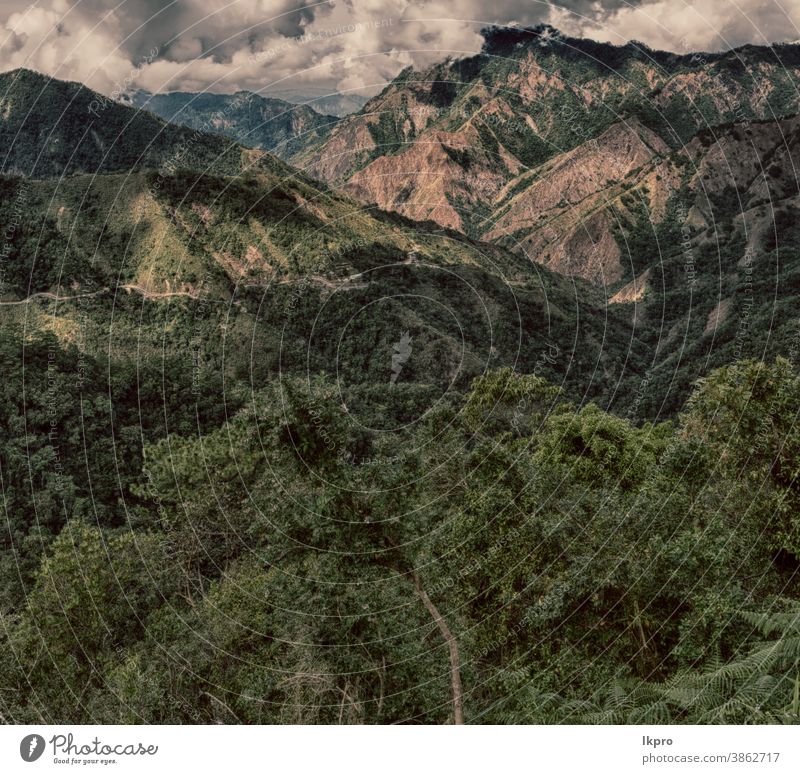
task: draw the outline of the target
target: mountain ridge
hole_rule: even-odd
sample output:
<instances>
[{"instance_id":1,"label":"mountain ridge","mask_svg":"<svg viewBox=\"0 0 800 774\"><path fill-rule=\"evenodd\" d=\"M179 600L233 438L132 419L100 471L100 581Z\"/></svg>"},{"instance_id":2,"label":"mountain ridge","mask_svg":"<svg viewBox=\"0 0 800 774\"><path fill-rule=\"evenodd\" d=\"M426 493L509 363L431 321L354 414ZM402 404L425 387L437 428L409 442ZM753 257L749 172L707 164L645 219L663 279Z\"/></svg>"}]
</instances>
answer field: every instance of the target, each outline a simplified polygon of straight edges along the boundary
<instances>
[{"instance_id":1,"label":"mountain ridge","mask_svg":"<svg viewBox=\"0 0 800 774\"><path fill-rule=\"evenodd\" d=\"M39 178L89 172L101 173L160 167L168 164L233 173L246 167L248 161L241 148L231 141L217 135L202 133L169 123L151 113L120 104L79 83L58 80L24 68L0 74L0 142L6 149L1 171Z\"/></svg>"},{"instance_id":2,"label":"mountain ridge","mask_svg":"<svg viewBox=\"0 0 800 774\"><path fill-rule=\"evenodd\" d=\"M228 336L237 341L227 358L233 373L239 375L249 366L248 347L260 348L259 380L280 371L300 371L309 362L315 371L339 367L347 385L368 387L383 374L382 352L389 352L399 329L415 331L415 363L405 368L403 378L426 389L452 382L462 389L490 363L532 370L550 345L570 355L541 367L576 395L612 396L614 380L623 378L624 353L639 347L624 316L603 308L602 299L587 288L576 298L574 281L530 265L524 257L430 223L417 223L397 215L376 213L264 152L247 149L220 137L178 127L132 107L109 101L103 108L104 127L124 126L138 117L156 130L138 137L149 153L146 162L115 170L125 159L98 165L99 148L93 146L82 167L66 154L49 157L48 177L0 176L0 218L16 224L5 249L7 264L1 320L10 331L33 319L72 345L81 326L93 330L81 346L95 348L113 319L114 341L102 346L122 357L131 346L155 351L159 342L177 357L188 348L193 329L203 329L214 358L223 357L217 349ZM69 96L50 124L64 139L75 126L85 128L85 113L95 94L70 85L48 82L44 94ZM35 123L12 116L33 160L44 142ZM306 326L320 314L324 310L325 328L348 330L348 339L338 346ZM209 165L203 153L223 147L236 164ZM169 163L176 144L197 137L183 164ZM157 320L175 314L169 337L159 331ZM461 330L444 311L453 305L464 317ZM594 376L587 357L603 361L602 375ZM16 219L15 209L22 200L29 217ZM230 319L224 324L214 310L228 307ZM13 105L17 115L26 115L22 98ZM35 104L36 89L18 92ZM24 75L42 87L40 76ZM359 309L374 310L361 320ZM147 318L135 322L142 307Z\"/></svg>"},{"instance_id":3,"label":"mountain ridge","mask_svg":"<svg viewBox=\"0 0 800 774\"><path fill-rule=\"evenodd\" d=\"M416 219L428 218L481 238L498 238L492 221L508 208L509 191L516 196L552 163L592 141L599 143L614 124L643 128L665 145L659 152L676 151L697 134L716 126L752 122L800 113L800 97L791 84L800 74L800 47L792 44L774 47L747 46L708 55L655 52L633 42L620 47L558 36L545 27L531 31L486 30L484 52L472 57L441 62L421 72L407 67L357 114L344 118L321 144L294 157L291 161L312 175L382 209L395 209ZM776 70L778 61L794 69L790 72ZM581 276L597 275L592 267Z\"/></svg>"}]
</instances>

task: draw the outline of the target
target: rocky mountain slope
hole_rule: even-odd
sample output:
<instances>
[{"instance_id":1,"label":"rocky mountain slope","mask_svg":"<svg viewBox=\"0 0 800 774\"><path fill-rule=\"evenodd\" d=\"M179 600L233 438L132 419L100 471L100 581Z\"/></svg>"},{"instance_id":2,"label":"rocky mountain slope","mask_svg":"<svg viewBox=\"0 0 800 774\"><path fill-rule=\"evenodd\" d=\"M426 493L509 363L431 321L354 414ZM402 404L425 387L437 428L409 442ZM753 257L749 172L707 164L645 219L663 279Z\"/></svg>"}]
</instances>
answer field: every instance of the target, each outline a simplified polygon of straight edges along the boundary
<instances>
[{"instance_id":1,"label":"rocky mountain slope","mask_svg":"<svg viewBox=\"0 0 800 774\"><path fill-rule=\"evenodd\" d=\"M699 132L728 124L766 120L799 112L800 96L793 85L800 74L800 46L745 47L724 53L681 55L655 51L634 42L621 47L564 37L548 27L529 30L486 30L484 52L472 58L445 62L421 73L408 68L356 115L345 118L324 142L295 156L293 161L312 174L363 200L417 219L429 219L471 235L503 243L556 270L612 285L623 278L618 245L610 236L612 221L601 205L618 198L623 189L641 185L658 159L682 148ZM668 190L677 183L672 179L663 182Z\"/></svg>"}]
</instances>

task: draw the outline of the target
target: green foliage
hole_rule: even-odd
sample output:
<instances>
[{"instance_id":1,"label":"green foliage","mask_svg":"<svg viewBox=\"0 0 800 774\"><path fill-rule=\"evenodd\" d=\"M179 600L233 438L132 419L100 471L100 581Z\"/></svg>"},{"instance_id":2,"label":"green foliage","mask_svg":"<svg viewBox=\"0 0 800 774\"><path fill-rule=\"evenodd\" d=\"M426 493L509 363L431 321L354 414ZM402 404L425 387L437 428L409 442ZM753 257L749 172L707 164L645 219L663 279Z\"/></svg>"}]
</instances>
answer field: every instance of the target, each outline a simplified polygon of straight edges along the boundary
<instances>
[{"instance_id":1,"label":"green foliage","mask_svg":"<svg viewBox=\"0 0 800 774\"><path fill-rule=\"evenodd\" d=\"M40 567L32 590L4 647L7 661L0 702L6 704L10 692L25 694L29 697L20 716L58 723L70 717L74 723L92 719L90 704L105 689L102 673L130 643L145 636L148 617L168 598L175 581L163 551L163 537L145 532L109 534L74 519L63 528Z\"/></svg>"},{"instance_id":2,"label":"green foliage","mask_svg":"<svg viewBox=\"0 0 800 774\"><path fill-rule=\"evenodd\" d=\"M367 127L376 146L371 156L375 157L386 155L391 155L401 149L407 140L399 124L396 116L391 111L383 111L379 113L377 121L368 123Z\"/></svg>"},{"instance_id":3,"label":"green foliage","mask_svg":"<svg viewBox=\"0 0 800 774\"><path fill-rule=\"evenodd\" d=\"M530 436L539 429L546 416L553 410L561 391L540 377L519 374L509 368L503 368L483 375L474 381L462 414L468 426L476 432L482 432L494 435L504 431L511 431L523 436Z\"/></svg>"},{"instance_id":4,"label":"green foliage","mask_svg":"<svg viewBox=\"0 0 800 774\"><path fill-rule=\"evenodd\" d=\"M800 502L797 497L800 486L800 434L796 422L800 406L800 380L790 362L778 357L772 365L749 360L722 368L702 380L689 402L683 420L686 431L700 436L720 457L724 463L740 471L745 481L761 492L762 507L758 511L758 516L767 520L773 546L800 557Z\"/></svg>"},{"instance_id":5,"label":"green foliage","mask_svg":"<svg viewBox=\"0 0 800 774\"><path fill-rule=\"evenodd\" d=\"M142 444L163 437L170 430L188 435L221 422L225 411L210 394L221 389L218 377L207 380L211 392L195 395L187 361L169 356L160 364L137 365L126 359L96 358L73 347L63 347L52 334L41 333L24 343L4 331L0 336L0 365L4 373L0 435L3 495L8 516L0 548L0 610L14 609L30 586L34 572L52 540L72 517L90 519L105 528L117 528L129 519L125 507L142 508L142 502L129 496L128 488L140 479L142 462Z\"/></svg>"},{"instance_id":6,"label":"green foliage","mask_svg":"<svg viewBox=\"0 0 800 774\"><path fill-rule=\"evenodd\" d=\"M79 84L56 80L25 69L18 69L0 75L0 89L9 111L0 125L0 141L6 150L3 171L39 178L74 174L79 172L104 173L161 167L165 165L234 174L242 169L241 148L229 140L166 123L146 111L139 111L96 93Z\"/></svg>"},{"instance_id":7,"label":"green foliage","mask_svg":"<svg viewBox=\"0 0 800 774\"><path fill-rule=\"evenodd\" d=\"M784 360L771 366L745 362L716 372L699 386L677 428L668 423L637 427L590 404L576 409L545 379L502 369L478 377L463 400L444 402L395 435L369 432L342 408L339 390L325 378L272 380L240 413L201 435L153 437L130 495L140 502L123 528L71 518L47 545L26 597L7 606L0 712L17 719L173 722L449 722L455 717L450 638L457 644L467 722L793 722L797 714L797 602L775 603L775 594L793 594L797 548L775 503L794 496L797 377ZM745 518L738 508L752 473L770 477L770 498ZM756 452L749 436L769 418L768 446ZM426 399L424 392L405 391L402 400Z\"/></svg>"},{"instance_id":8,"label":"green foliage","mask_svg":"<svg viewBox=\"0 0 800 774\"><path fill-rule=\"evenodd\" d=\"M767 640L753 643L726 664L710 664L704 671L681 671L662 683L624 679L616 680L596 691L588 701L568 703L556 695L542 696L532 693L529 704L534 722L605 724L663 724L679 722L694 724L800 724L800 607L795 600L776 599L761 613L742 612L739 617ZM526 722L532 722L529 714Z\"/></svg>"}]
</instances>

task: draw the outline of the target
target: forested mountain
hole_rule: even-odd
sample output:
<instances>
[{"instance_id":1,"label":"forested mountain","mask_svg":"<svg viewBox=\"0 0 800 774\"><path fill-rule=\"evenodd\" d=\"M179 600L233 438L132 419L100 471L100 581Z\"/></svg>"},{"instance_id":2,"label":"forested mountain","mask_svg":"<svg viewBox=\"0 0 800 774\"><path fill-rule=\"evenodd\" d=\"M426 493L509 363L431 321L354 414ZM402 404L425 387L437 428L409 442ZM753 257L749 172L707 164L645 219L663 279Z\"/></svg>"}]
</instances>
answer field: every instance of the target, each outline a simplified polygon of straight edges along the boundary
<instances>
[{"instance_id":1,"label":"forested mountain","mask_svg":"<svg viewBox=\"0 0 800 774\"><path fill-rule=\"evenodd\" d=\"M303 151L307 146L323 139L339 120L336 116L322 115L308 105L297 105L278 99L266 98L251 92L240 92L231 95L223 94L174 92L158 94L138 91L131 95L131 103L136 107L151 111L169 122L186 126L196 130L221 134L243 145L271 152L284 160Z\"/></svg>"},{"instance_id":2,"label":"forested mountain","mask_svg":"<svg viewBox=\"0 0 800 774\"><path fill-rule=\"evenodd\" d=\"M228 139L169 124L148 112L124 106L79 84L56 80L25 69L0 74L0 143L3 173L40 178L85 173L125 172L157 167L206 169L229 174L239 172L245 165L242 148Z\"/></svg>"},{"instance_id":3,"label":"forested mountain","mask_svg":"<svg viewBox=\"0 0 800 774\"><path fill-rule=\"evenodd\" d=\"M353 382L384 382L394 341L405 331L417 331L416 358L406 368L403 381L464 387L487 367L516 365L527 372L537 367L577 396L611 396L618 381L636 369L642 351L625 316L610 314L588 284L578 293L572 281L541 268L532 271L528 262L503 248L477 242L458 233L364 209L349 198L331 192L268 154L236 147L243 166L235 177L185 168L158 167L117 174L75 174L65 179L0 178L2 218L15 224L6 243L5 299L0 315L24 328L40 308L65 331L75 330L77 318L101 332L114 314L116 343L88 335L85 346L128 350L133 341L123 334L142 336L143 318L122 313L123 297L137 310L141 301L165 301L171 310L196 310L242 341L227 354L229 367L274 375L282 368L334 372L341 367ZM168 339L157 338L152 346L174 346L177 353L198 333L192 325L171 325ZM154 156L162 158L160 132L151 141ZM133 109L114 104L107 109L127 118ZM331 326L345 335L338 341L325 335ZM257 363L251 363L252 348L258 349ZM200 133L200 143L216 138ZM219 349L212 334L208 347Z\"/></svg>"},{"instance_id":4,"label":"forested mountain","mask_svg":"<svg viewBox=\"0 0 800 774\"><path fill-rule=\"evenodd\" d=\"M359 116L342 121L308 171L341 170L344 192L268 154L23 70L0 76L0 131L7 142L0 192L0 363L3 371L0 462L5 528L0 539L0 718L15 723L567 723L798 722L800 390L793 157L798 137L797 118L754 121L767 104L782 114L796 109L780 85L761 48L738 52L774 86L745 127L719 94L750 95L730 56L685 57L562 39L542 30L488 35L483 55L436 69L459 83L406 71ZM559 151L528 157L482 116L510 83L517 92L533 89L506 103L538 137L547 115ZM382 210L355 200L381 163L408 177L408 202L419 195L420 170L431 170L430 208ZM598 96L571 118L555 119L572 98L542 75L545 59L589 90L628 110L626 121L611 119ZM440 149L472 198L469 207L438 202ZM680 101L691 83L716 111L710 131ZM396 128L411 132L413 104L432 109L409 147ZM687 119L675 138L647 103ZM363 134L376 143L360 157L355 139ZM472 117L453 125L455 110L472 105ZM587 272L585 245L601 246ZM187 121L195 96L179 98Z\"/></svg>"}]
</instances>

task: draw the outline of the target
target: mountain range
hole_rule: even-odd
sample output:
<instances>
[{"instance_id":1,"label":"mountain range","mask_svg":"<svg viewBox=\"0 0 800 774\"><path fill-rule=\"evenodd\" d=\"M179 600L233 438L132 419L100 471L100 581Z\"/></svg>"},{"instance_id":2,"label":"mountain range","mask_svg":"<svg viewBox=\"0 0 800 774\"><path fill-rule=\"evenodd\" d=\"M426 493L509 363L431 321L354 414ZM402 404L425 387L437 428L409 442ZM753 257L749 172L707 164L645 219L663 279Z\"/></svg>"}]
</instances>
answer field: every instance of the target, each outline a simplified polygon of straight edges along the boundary
<instances>
[{"instance_id":1,"label":"mountain range","mask_svg":"<svg viewBox=\"0 0 800 774\"><path fill-rule=\"evenodd\" d=\"M23 724L136 723L797 723L800 572L800 376L800 275L798 46L746 47L725 53L682 55L568 38L545 26L485 31L482 53L403 72L355 113L341 117L254 94L134 94L122 101L23 69L0 75L0 480L5 515L0 544L0 718Z\"/></svg>"},{"instance_id":2,"label":"mountain range","mask_svg":"<svg viewBox=\"0 0 800 774\"><path fill-rule=\"evenodd\" d=\"M133 95L133 108L111 102L77 84L62 84L21 70L2 77L4 132L9 141L4 170L36 175L172 167L228 176L256 166L271 168L272 194L281 189L294 220L303 210L325 227L325 243L344 245L330 202L348 202L373 236L386 232L386 211L426 225L409 227L501 253L503 267L524 265L592 306L616 339L635 341L626 378L646 381L648 394L636 405L647 415L676 411L698 375L736 355L766 356L785 347L792 334L798 192L792 165L798 142L798 94L791 85L800 67L800 46L745 47L724 53L675 55L632 43L619 47L564 36L545 26L528 30L485 30L484 51L471 58L445 61L424 71L405 70L357 113L341 119L252 93ZM245 218L236 248L212 249L210 261L262 276L303 271L318 261L301 248L277 261L284 247L264 246L254 219ZM173 211L186 221L207 208L203 230L214 232L216 202L196 201L192 190L190 210L175 201ZM163 260L147 287L188 286ZM262 152L266 148L295 166L283 167ZM62 107L36 113L44 102ZM605 395L611 402L621 400L613 388ZM85 114L103 116L85 126ZM558 277L572 278L574 291Z\"/></svg>"},{"instance_id":3,"label":"mountain range","mask_svg":"<svg viewBox=\"0 0 800 774\"><path fill-rule=\"evenodd\" d=\"M620 279L619 257L611 239L609 209L596 206L596 194L606 189L615 204L613 186L636 187L654 159L681 150L698 132L737 123L750 123L798 113L800 97L793 85L800 70L800 47L793 45L770 47L748 46L721 54L678 55L654 51L634 42L621 47L564 37L546 26L533 30L486 30L484 52L472 58L446 61L420 73L408 68L358 113L342 120L323 143L296 157L293 163L332 185L341 186L357 198L420 220L430 219L476 237L503 242L562 272L567 251L573 264L569 272L602 282L603 262L609 262L606 283ZM593 216L589 229L602 234L601 256L590 256L577 234L588 214L575 206L585 200ZM669 177L652 194L660 203L671 194L676 182ZM552 226L558 233L543 238Z\"/></svg>"},{"instance_id":4,"label":"mountain range","mask_svg":"<svg viewBox=\"0 0 800 774\"><path fill-rule=\"evenodd\" d=\"M6 154L0 217L16 224L5 249L7 264L0 318L6 327L42 326L56 331L66 344L77 344L78 329L93 331L79 341L94 353L163 348L178 355L203 329L207 362L240 377L264 379L282 370L339 372L351 387L382 387L390 372L392 345L405 331L415 331L415 359L404 371L403 381L427 391L466 384L489 366L513 365L527 371L537 368L579 397L609 396L632 367L623 354L639 348L628 322L608 313L602 296L589 287L577 294L574 281L542 267L532 272L528 261L503 247L477 241L461 233L366 207L260 150L243 147L219 136L174 125L132 106L106 100L99 119L86 118L104 98L76 84L62 83L25 71L3 75L6 136L13 137ZM342 340L325 337L326 330L341 330ZM37 115L37 105L60 106ZM16 217L22 202L27 217ZM556 349L560 357L542 359ZM164 315L178 317L167 326Z\"/></svg>"},{"instance_id":5,"label":"mountain range","mask_svg":"<svg viewBox=\"0 0 800 774\"><path fill-rule=\"evenodd\" d=\"M497 244L563 275L580 277L601 288L609 304L621 306L636 324L636 335L653 347L649 372L664 384L647 410L658 410L667 384L681 396L707 366L735 353L763 356L787 345L793 324L788 297L796 283L798 181L792 163L798 152L800 45L747 46L722 53L679 55L655 51L635 42L619 46L566 37L544 25L530 30L487 29L482 54L466 59L448 60L423 71L405 70L359 112L336 124L326 139L290 160L299 167L363 202L419 220L428 219L476 238Z\"/></svg>"}]
</instances>

